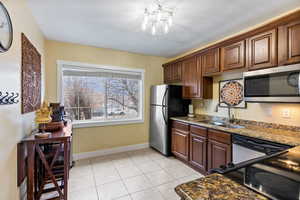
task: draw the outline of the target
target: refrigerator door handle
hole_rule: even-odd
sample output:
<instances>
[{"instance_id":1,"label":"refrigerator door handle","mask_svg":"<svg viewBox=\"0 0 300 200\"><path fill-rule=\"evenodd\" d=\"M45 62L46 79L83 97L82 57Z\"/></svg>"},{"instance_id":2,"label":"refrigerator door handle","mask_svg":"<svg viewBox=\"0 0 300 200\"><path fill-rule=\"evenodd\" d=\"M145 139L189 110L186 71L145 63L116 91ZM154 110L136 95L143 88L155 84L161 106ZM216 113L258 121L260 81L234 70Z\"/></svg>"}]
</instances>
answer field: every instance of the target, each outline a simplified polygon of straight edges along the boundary
<instances>
[{"instance_id":1,"label":"refrigerator door handle","mask_svg":"<svg viewBox=\"0 0 300 200\"><path fill-rule=\"evenodd\" d=\"M166 96L168 92L169 88L166 88L165 92L163 96L162 102L162 106L165 107L166 105Z\"/></svg>"},{"instance_id":2,"label":"refrigerator door handle","mask_svg":"<svg viewBox=\"0 0 300 200\"><path fill-rule=\"evenodd\" d=\"M168 92L169 88L166 88L165 92L163 96L162 105L162 113L165 124L168 124L168 122L165 115L165 110L167 109L166 102L166 96Z\"/></svg>"},{"instance_id":3,"label":"refrigerator door handle","mask_svg":"<svg viewBox=\"0 0 300 200\"><path fill-rule=\"evenodd\" d=\"M168 122L166 118L165 113L166 107L164 106L162 106L162 114L164 121L167 126Z\"/></svg>"}]
</instances>

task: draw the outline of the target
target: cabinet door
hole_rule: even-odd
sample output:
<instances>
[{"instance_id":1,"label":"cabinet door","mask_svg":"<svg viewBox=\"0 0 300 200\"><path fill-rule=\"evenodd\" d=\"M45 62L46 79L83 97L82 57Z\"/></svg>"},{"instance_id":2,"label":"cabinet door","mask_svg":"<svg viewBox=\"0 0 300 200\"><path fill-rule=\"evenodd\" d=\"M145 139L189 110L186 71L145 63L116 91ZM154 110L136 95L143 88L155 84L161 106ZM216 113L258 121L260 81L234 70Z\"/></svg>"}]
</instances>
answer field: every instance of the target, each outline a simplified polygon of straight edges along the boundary
<instances>
[{"instance_id":1,"label":"cabinet door","mask_svg":"<svg viewBox=\"0 0 300 200\"><path fill-rule=\"evenodd\" d=\"M203 75L209 75L220 72L219 52L219 49L212 49L214 50L210 50L201 55L202 63Z\"/></svg>"},{"instance_id":2,"label":"cabinet door","mask_svg":"<svg viewBox=\"0 0 300 200\"><path fill-rule=\"evenodd\" d=\"M164 83L169 83L170 81L170 65L165 65L163 66L164 76Z\"/></svg>"},{"instance_id":3,"label":"cabinet door","mask_svg":"<svg viewBox=\"0 0 300 200\"><path fill-rule=\"evenodd\" d=\"M215 168L219 168L221 165L225 165L231 162L231 145L223 143L218 142L213 140L209 140L208 143L208 170Z\"/></svg>"},{"instance_id":4,"label":"cabinet door","mask_svg":"<svg viewBox=\"0 0 300 200\"><path fill-rule=\"evenodd\" d=\"M205 137L200 136L191 132L190 135L190 164L197 168L205 173L206 172L207 160L207 138Z\"/></svg>"},{"instance_id":5,"label":"cabinet door","mask_svg":"<svg viewBox=\"0 0 300 200\"><path fill-rule=\"evenodd\" d=\"M181 70L182 66L181 62L177 62L179 63L174 63L168 64L163 66L164 70L164 83L169 83L180 82L181 80Z\"/></svg>"},{"instance_id":6,"label":"cabinet door","mask_svg":"<svg viewBox=\"0 0 300 200\"><path fill-rule=\"evenodd\" d=\"M257 35L256 35L252 37L247 40L248 52L248 69L252 70L265 68L277 66L277 31L278 30L274 29L273 30Z\"/></svg>"},{"instance_id":7,"label":"cabinet door","mask_svg":"<svg viewBox=\"0 0 300 200\"><path fill-rule=\"evenodd\" d=\"M244 68L246 63L245 60L246 60L245 53L245 41L241 41L221 48L221 67L222 71L225 71L232 70L240 68Z\"/></svg>"},{"instance_id":8,"label":"cabinet door","mask_svg":"<svg viewBox=\"0 0 300 200\"><path fill-rule=\"evenodd\" d=\"M300 63L300 20L285 25L278 28L278 60L280 65L285 65L297 63Z\"/></svg>"},{"instance_id":9,"label":"cabinet door","mask_svg":"<svg viewBox=\"0 0 300 200\"><path fill-rule=\"evenodd\" d=\"M188 59L184 61L183 62L183 72L182 76L183 82L183 98L200 98L202 97L201 92L201 82L202 78L201 73L201 66L199 66L200 63L198 62L197 57L194 56L194 57Z\"/></svg>"},{"instance_id":10,"label":"cabinet door","mask_svg":"<svg viewBox=\"0 0 300 200\"><path fill-rule=\"evenodd\" d=\"M183 63L179 62L175 64L174 63L173 70L173 81L176 82L180 82L182 79L181 74L182 76L182 64Z\"/></svg>"},{"instance_id":11,"label":"cabinet door","mask_svg":"<svg viewBox=\"0 0 300 200\"><path fill-rule=\"evenodd\" d=\"M176 156L184 160L188 161L189 157L189 132L187 132L180 130L172 128L172 153Z\"/></svg>"}]
</instances>

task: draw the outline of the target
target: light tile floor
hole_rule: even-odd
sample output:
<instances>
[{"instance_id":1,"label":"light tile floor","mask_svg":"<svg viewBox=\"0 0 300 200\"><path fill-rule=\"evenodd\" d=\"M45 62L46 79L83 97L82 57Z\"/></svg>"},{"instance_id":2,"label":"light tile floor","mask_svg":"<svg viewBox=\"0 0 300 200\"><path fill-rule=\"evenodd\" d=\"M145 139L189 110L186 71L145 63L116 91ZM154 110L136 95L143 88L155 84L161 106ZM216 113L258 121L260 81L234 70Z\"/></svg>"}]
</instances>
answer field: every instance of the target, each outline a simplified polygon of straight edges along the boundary
<instances>
[{"instance_id":1,"label":"light tile floor","mask_svg":"<svg viewBox=\"0 0 300 200\"><path fill-rule=\"evenodd\" d=\"M202 177L202 175L179 161L172 157L165 157L151 149L144 149L135 151L99 157L91 159L77 161L75 167L70 171L69 190L69 199L72 200L154 200L178 200L180 199L175 192L174 189L179 184Z\"/></svg>"}]
</instances>

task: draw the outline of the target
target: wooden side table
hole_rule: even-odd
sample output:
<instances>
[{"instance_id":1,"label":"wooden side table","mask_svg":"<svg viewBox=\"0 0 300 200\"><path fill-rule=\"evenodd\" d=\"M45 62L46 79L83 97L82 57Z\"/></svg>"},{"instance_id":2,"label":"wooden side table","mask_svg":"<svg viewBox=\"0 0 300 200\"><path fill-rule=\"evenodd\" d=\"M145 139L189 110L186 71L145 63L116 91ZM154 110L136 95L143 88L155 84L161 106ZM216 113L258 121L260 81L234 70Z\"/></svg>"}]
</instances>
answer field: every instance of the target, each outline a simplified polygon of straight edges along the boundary
<instances>
[{"instance_id":1,"label":"wooden side table","mask_svg":"<svg viewBox=\"0 0 300 200\"><path fill-rule=\"evenodd\" d=\"M70 163L70 149L72 138L72 126L70 122L61 131L54 132L47 138L37 138L33 135L29 136L25 138L20 142L24 144L27 151L27 200L36 200L40 199L41 195L48 192L53 191L57 191L59 195L57 199L62 200L60 199L67 200L68 194L68 183ZM62 178L63 184L59 185L57 178L53 171L54 164L57 160L63 148L63 171ZM38 184L38 178L41 178L37 172L37 162L41 163L40 167L45 169L45 173L48 179L49 177L54 186L52 189L48 189L44 190L45 180ZM47 154L50 152L45 152L41 146L46 145L50 145L54 143L57 147L54 152L51 160L47 159Z\"/></svg>"}]
</instances>

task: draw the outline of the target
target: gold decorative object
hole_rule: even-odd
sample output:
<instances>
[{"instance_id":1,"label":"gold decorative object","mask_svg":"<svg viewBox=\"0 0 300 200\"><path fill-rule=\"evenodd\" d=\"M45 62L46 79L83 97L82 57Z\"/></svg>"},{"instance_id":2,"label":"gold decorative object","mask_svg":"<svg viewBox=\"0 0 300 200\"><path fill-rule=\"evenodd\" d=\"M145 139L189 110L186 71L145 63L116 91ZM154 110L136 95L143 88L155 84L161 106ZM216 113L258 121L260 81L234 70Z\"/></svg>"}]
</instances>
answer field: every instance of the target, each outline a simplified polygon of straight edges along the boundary
<instances>
[{"instance_id":1,"label":"gold decorative object","mask_svg":"<svg viewBox=\"0 0 300 200\"><path fill-rule=\"evenodd\" d=\"M36 118L35 120L38 125L43 125L42 132L40 132L34 136L41 138L45 138L49 137L51 133L47 132L45 132L45 125L50 122L52 121L51 115L52 113L52 109L49 107L47 102L45 101L40 109L36 111Z\"/></svg>"}]
</instances>

